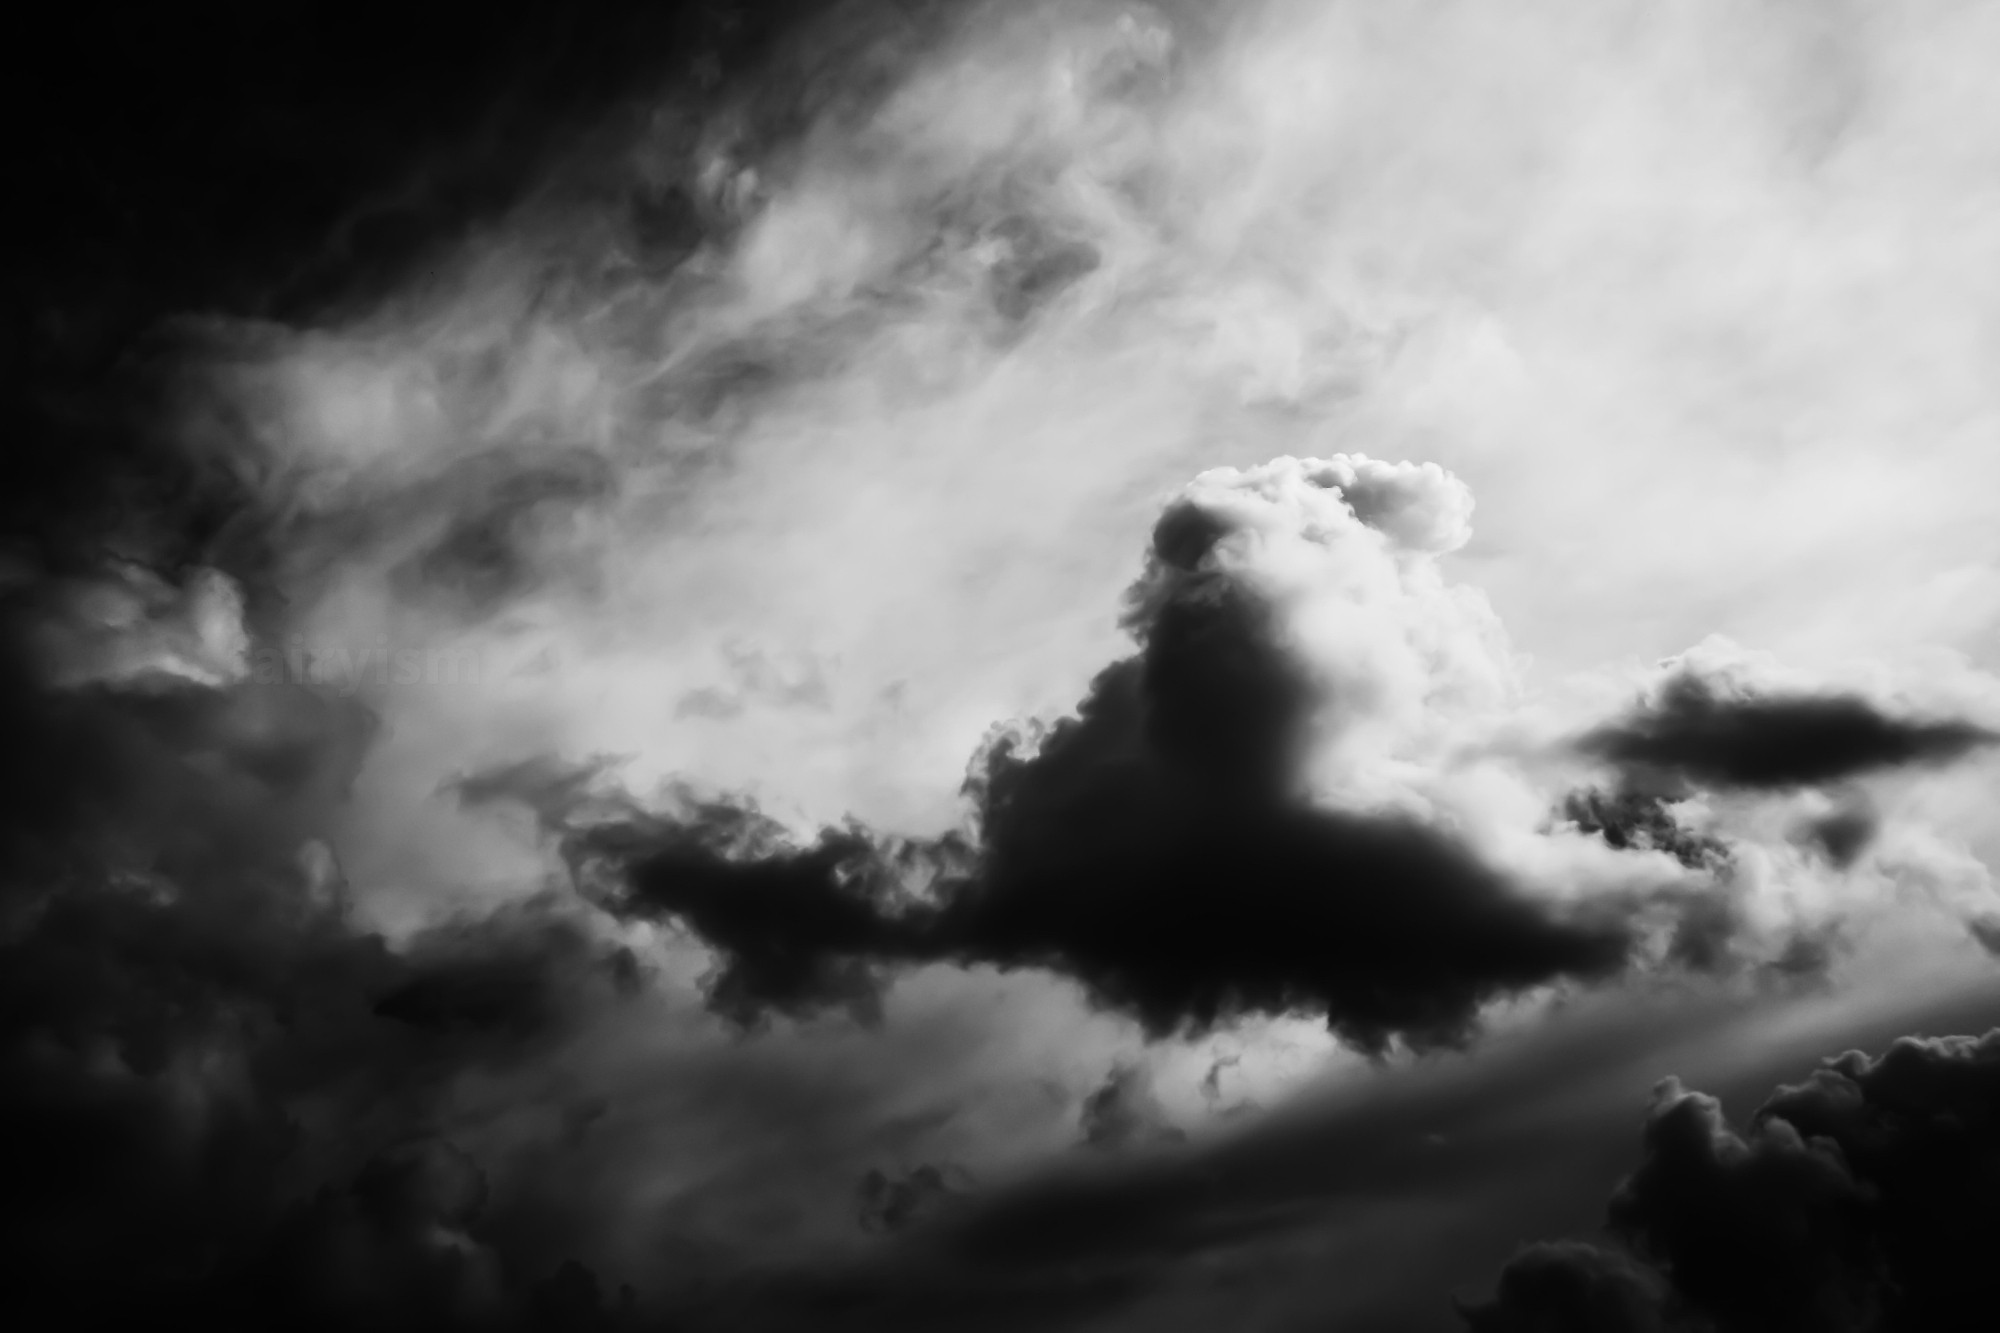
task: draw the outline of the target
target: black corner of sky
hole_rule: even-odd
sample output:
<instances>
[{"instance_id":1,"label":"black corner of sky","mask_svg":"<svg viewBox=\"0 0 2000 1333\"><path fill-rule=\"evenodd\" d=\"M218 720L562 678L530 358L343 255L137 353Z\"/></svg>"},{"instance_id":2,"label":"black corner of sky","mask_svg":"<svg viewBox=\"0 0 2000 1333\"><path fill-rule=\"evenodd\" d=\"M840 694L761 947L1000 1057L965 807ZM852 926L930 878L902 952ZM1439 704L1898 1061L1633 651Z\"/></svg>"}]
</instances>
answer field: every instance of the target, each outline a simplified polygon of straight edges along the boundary
<instances>
[{"instance_id":1,"label":"black corner of sky","mask_svg":"<svg viewBox=\"0 0 2000 1333\"><path fill-rule=\"evenodd\" d=\"M227 0L161 6L87 0L42 8L9 45L7 82L17 100L15 236L6 267L27 327L14 331L27 350L62 362L105 357L163 311L207 307L287 318L337 296L312 263L337 238L346 249L340 280L386 287L454 231L513 205L556 148L647 91L713 85L755 64L790 26L821 7L803 0L603 0L497 5L458 1L266 4Z\"/></svg>"}]
</instances>

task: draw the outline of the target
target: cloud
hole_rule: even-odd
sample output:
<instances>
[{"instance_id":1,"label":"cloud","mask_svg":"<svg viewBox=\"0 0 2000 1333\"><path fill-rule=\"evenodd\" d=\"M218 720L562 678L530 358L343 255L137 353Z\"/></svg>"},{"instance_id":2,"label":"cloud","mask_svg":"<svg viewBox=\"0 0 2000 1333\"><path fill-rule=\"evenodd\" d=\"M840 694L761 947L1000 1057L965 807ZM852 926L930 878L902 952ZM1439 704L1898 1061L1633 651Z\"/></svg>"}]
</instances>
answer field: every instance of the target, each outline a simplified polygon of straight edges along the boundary
<instances>
[{"instance_id":1,"label":"cloud","mask_svg":"<svg viewBox=\"0 0 2000 1333\"><path fill-rule=\"evenodd\" d=\"M900 1175L892 1175L873 1167L864 1175L859 1188L859 1221L864 1230L895 1232L903 1230L947 1206L969 1189L970 1183L964 1171L926 1163Z\"/></svg>"},{"instance_id":2,"label":"cloud","mask_svg":"<svg viewBox=\"0 0 2000 1333\"><path fill-rule=\"evenodd\" d=\"M2000 1183L2000 1030L1982 1037L1902 1038L1877 1058L1853 1051L1828 1061L1804 1083L1778 1089L1739 1131L1726 1123L1719 1102L1667 1080L1645 1122L1643 1163L1615 1192L1609 1210L1610 1229L1652 1272L1608 1252L1577 1244L1529 1250L1504 1273L1494 1302L1467 1312L1470 1327L1490 1329L1556 1327L1577 1291L1612 1285L1623 1292L1625 1327L1712 1327L1722 1333L1779 1327L1973 1329L1991 1322L1979 1259L2000 1239L1993 1202ZM1634 1312L1639 1292L1651 1290L1649 1315Z\"/></svg>"},{"instance_id":3,"label":"cloud","mask_svg":"<svg viewBox=\"0 0 2000 1333\"><path fill-rule=\"evenodd\" d=\"M901 1245L853 1265L817 1271L818 1290L843 1292L838 1317L773 1278L734 1295L762 1317L745 1321L773 1328L1007 1326L1032 1316L1037 1327L1130 1329L1342 1327L1444 1330L1456 1326L1451 1293L1482 1289L1525 1235L1587 1225L1630 1157L1635 1109L1662 1066L1700 1069L1704 1077L1764 1081L1846 1035L1858 1006L1842 1017L1815 1001L1657 986L1598 993L1462 1051L1389 1064L1357 1079L1330 1077L1223 1133L1206 1126L1173 1151L1146 1153L1062 1152L911 1229ZM1909 1006L1928 985L1898 978L1891 1006ZM1645 1291L1660 1284L1644 1267L1628 1263ZM1990 1013L1994 991L1987 977L1979 1007Z\"/></svg>"},{"instance_id":4,"label":"cloud","mask_svg":"<svg viewBox=\"0 0 2000 1333\"><path fill-rule=\"evenodd\" d=\"M1964 720L1901 716L1860 695L1774 689L1698 655L1669 665L1646 699L1622 719L1595 729L1579 740L1580 749L1633 775L1651 775L1714 787L1776 790L1831 783L1874 771L1954 760L1997 739L1995 731Z\"/></svg>"},{"instance_id":5,"label":"cloud","mask_svg":"<svg viewBox=\"0 0 2000 1333\"><path fill-rule=\"evenodd\" d=\"M1599 836L1611 847L1621 850L1651 850L1667 853L1689 869L1712 869L1728 863L1728 845L1719 838L1689 829L1677 817L1670 803L1660 796L1628 790L1609 793L1594 789L1582 789L1565 795L1560 814L1582 832Z\"/></svg>"},{"instance_id":6,"label":"cloud","mask_svg":"<svg viewBox=\"0 0 2000 1333\"><path fill-rule=\"evenodd\" d=\"M629 965L576 901L546 896L473 919L440 920L397 945L360 920L326 838L374 734L361 706L302 688L112 672L79 681L37 652L42 609L12 606L0 627L0 707L10 738L0 762L0 1153L10 1185L1 1218L15 1262L9 1301L79 1327L166 1316L225 1326L489 1327L513 1320L566 1255L494 1242L485 1230L486 1172L455 1140L459 1081L473 1073L505 1083L617 1002ZM142 616L121 627L126 644L155 645L165 632Z\"/></svg>"},{"instance_id":7,"label":"cloud","mask_svg":"<svg viewBox=\"0 0 2000 1333\"><path fill-rule=\"evenodd\" d=\"M1659 783L1671 757L1674 782L1756 762L1845 777L1855 763L1850 724L1820 725L1863 710L1866 736L1950 734L1954 753L1985 734L1969 724L1894 724L1857 695L1812 695L1706 645L1673 663L1635 716L1588 733L1579 748L1626 768L1618 789L1574 788L1534 827L1535 780L1505 766L1469 769L1523 703L1503 634L1483 600L1444 579L1438 561L1468 541L1471 494L1442 468L1350 456L1204 472L1163 508L1119 622L1137 649L1099 672L1070 716L994 730L970 768L971 829L942 837L895 837L853 821L800 838L750 802L674 790L656 807L603 793L608 773L552 760L489 771L458 783L469 803L522 799L537 810L576 874L617 915L678 923L714 952L708 1003L740 1023L841 1007L872 1021L894 979L928 964L1040 971L1075 980L1096 1005L1134 1017L1151 1038L1201 1032L1248 1015L1313 1014L1359 1050L1461 1043L1491 1001L1562 983L1604 981L1644 960L1711 974L1750 969L1777 979L1824 974L1842 943L1844 911L1791 848L1801 836L1833 868L1851 866L1875 827L1830 813L1800 834L1690 813L1689 792ZM1591 860L1578 834L1617 855Z\"/></svg>"},{"instance_id":8,"label":"cloud","mask_svg":"<svg viewBox=\"0 0 2000 1333\"><path fill-rule=\"evenodd\" d=\"M414 604L436 603L444 613L479 619L519 601L537 582L577 575L575 551L584 526L583 516L615 494L616 483L606 459L590 449L508 451L495 448L444 470L428 488L425 520L437 525L417 551L394 566L388 576Z\"/></svg>"},{"instance_id":9,"label":"cloud","mask_svg":"<svg viewBox=\"0 0 2000 1333\"><path fill-rule=\"evenodd\" d=\"M1094 1149L1112 1150L1143 1143L1173 1143L1185 1141L1185 1133L1166 1121L1143 1071L1132 1065L1117 1065L1108 1073L1104 1083L1084 1099L1079 1120L1083 1145Z\"/></svg>"},{"instance_id":10,"label":"cloud","mask_svg":"<svg viewBox=\"0 0 2000 1333\"><path fill-rule=\"evenodd\" d=\"M739 1018L844 1005L869 1013L888 971L925 962L1045 969L1078 980L1096 1002L1133 1015L1153 1035L1200 1029L1246 1014L1316 1013L1356 1046L1379 1052L1395 1037L1422 1047L1464 1040L1485 1001L1555 982L1615 975L1638 947L1629 903L1542 900L1382 778L1406 755L1431 756L1454 713L1488 706L1503 690L1488 618L1438 577L1433 559L1466 540L1470 496L1442 470L1355 456L1205 473L1163 512L1122 622L1139 650L1100 672L1074 714L1038 732L1001 732L979 756L971 780L976 840L892 841L853 824L793 846L777 823L737 803L689 800L664 813L578 818L578 782L542 768L478 777L460 789L473 800L525 795L553 824L573 865L614 882L604 901L622 915L678 919L717 952L710 1003ZM1343 809L1316 796L1313 766L1327 759L1356 804Z\"/></svg>"},{"instance_id":11,"label":"cloud","mask_svg":"<svg viewBox=\"0 0 2000 1333\"><path fill-rule=\"evenodd\" d=\"M1652 1271L1618 1253L1575 1242L1554 1242L1529 1246L1502 1271L1498 1290L1491 1302L1460 1308L1466 1325L1476 1333L1664 1333L1680 1325L1666 1316L1659 1278Z\"/></svg>"},{"instance_id":12,"label":"cloud","mask_svg":"<svg viewBox=\"0 0 2000 1333\"><path fill-rule=\"evenodd\" d=\"M1822 852L1831 864L1840 868L1852 867L1880 832L1881 822L1879 813L1864 801L1851 800L1845 804L1810 821L1803 830L1805 837Z\"/></svg>"},{"instance_id":13,"label":"cloud","mask_svg":"<svg viewBox=\"0 0 2000 1333\"><path fill-rule=\"evenodd\" d=\"M831 703L822 664L812 660L794 664L780 664L739 643L724 646L729 686L707 686L689 692L676 703L675 717L701 717L728 719L741 715L752 703L775 707L826 708Z\"/></svg>"},{"instance_id":14,"label":"cloud","mask_svg":"<svg viewBox=\"0 0 2000 1333\"><path fill-rule=\"evenodd\" d=\"M281 16L237 42L179 22L77 27L24 169L37 241L14 250L32 395L9 404L0 575L7 602L0 835L14 1162L78 1204L32 1217L29 1291L172 1316L240 1277L263 1294L251 1325L327 1319L601 1323L621 1276L661 1277L664 1231L719 1238L690 1266L704 1275L853 1233L850 1185L867 1165L1066 1151L1091 1090L1111 1127L1129 1104L1103 1074L1153 1035L1212 1026L1269 1075L1277 1011L1315 1014L1363 1049L1458 1043L1497 1001L1627 973L1646 959L1713 975L1802 939L1856 899L1943 879L1991 896L1971 854L1917 834L1925 806L1869 789L1878 829L1743 781L1709 804L1651 786L1710 780L1656 758L1585 794L1479 745L1525 677L1474 581L1543 662L1657 653L1709 629L1839 647L1988 634L1987 341L1991 196L1975 183L1990 85L1933 71L1991 43L1978 6L1882 23L1702 4L1655 14L1441 4L1386 18L1363 5L838 5L830 22L793 30L812 3L619 4L538 23L449 12L436 29ZM520 755L606 752L746 798L601 804L598 779L539 787L607 920L509 827L433 799L440 778ZM975 1314L1038 1327L1143 1280L1049 1280ZM1344 458L1208 473L1159 525L1155 497L1200 467L1353 445L1452 469ZM683 1000L707 965L709 1003L738 1020L846 1006L880 1026L788 1022L742 1043ZM481 667L416 690L354 667L385 643ZM1064 713L979 752L968 836L943 837L965 756L991 719ZM878 1241L924 1232L923 1178L884 1167ZM341 666L333 690L242 677L301 643ZM1286 1235L1285 1218L1222 1201L1186 1234ZM1450 1235L1450 1167L1436 1195L1375 1231ZM1973 715L1856 691L1892 730ZM1118 642L1109 607L1150 524L1159 532ZM946 1278L897 1316L971 1325ZM647 86L588 137L567 133L639 80ZM1330 1250L1371 1281L1395 1254Z\"/></svg>"}]
</instances>

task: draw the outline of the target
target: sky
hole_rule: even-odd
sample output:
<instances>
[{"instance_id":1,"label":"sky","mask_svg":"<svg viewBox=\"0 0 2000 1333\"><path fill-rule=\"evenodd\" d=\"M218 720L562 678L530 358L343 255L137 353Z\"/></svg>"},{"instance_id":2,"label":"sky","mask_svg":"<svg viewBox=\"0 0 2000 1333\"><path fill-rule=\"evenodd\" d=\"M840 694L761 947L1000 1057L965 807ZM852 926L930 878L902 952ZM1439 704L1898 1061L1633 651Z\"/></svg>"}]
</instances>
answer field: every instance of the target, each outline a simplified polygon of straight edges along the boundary
<instances>
[{"instance_id":1,"label":"sky","mask_svg":"<svg viewBox=\"0 0 2000 1333\"><path fill-rule=\"evenodd\" d=\"M10 261L13 454L0 485L4 1085L9 1289L29 1327L119 1327L164 1310L220 1328L1594 1330L1967 1329L2000 1175L2000 837L1990 825L2000 721L2000 565L1993 541L2000 95L1984 75L2000 9L1981 0L1122 4L577 4L530 17L219 5L109 25L86 5L53 38L27 166L35 239Z\"/></svg>"}]
</instances>

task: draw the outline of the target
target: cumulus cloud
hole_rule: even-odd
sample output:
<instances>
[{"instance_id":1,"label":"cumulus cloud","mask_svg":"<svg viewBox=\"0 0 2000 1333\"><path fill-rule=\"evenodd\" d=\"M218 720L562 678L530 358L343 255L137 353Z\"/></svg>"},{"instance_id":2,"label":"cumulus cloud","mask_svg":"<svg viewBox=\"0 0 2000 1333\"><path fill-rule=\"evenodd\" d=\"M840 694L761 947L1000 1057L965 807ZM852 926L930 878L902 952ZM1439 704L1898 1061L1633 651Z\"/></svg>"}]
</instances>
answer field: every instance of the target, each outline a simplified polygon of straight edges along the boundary
<instances>
[{"instance_id":1,"label":"cumulus cloud","mask_svg":"<svg viewBox=\"0 0 2000 1333\"><path fill-rule=\"evenodd\" d=\"M1505 687L1490 612L1441 578L1433 558L1465 541L1470 500L1461 483L1435 467L1385 464L1357 456L1206 473L1165 509L1122 619L1139 651L1101 671L1075 713L1038 732L1002 732L979 757L970 780L976 839L892 842L853 825L796 846L757 811L711 800L656 814L578 820L575 779L551 785L546 768L487 775L460 788L474 800L525 794L563 836L565 853L585 875L608 874L613 911L679 920L717 952L710 1003L741 1018L842 1004L869 1012L888 969L933 961L1053 970L1161 1036L1249 1014L1315 1013L1364 1050L1462 1041L1485 1001L1556 981L1600 979L1622 970L1639 944L1630 903L1546 900L1485 859L1446 823L1412 809L1378 776L1438 749L1443 721L1492 705ZM1331 759L1332 787L1350 795L1345 809L1314 790L1315 765Z\"/></svg>"},{"instance_id":2,"label":"cumulus cloud","mask_svg":"<svg viewBox=\"0 0 2000 1333\"><path fill-rule=\"evenodd\" d=\"M1482 1329L1598 1327L1576 1321L1580 1300L1617 1298L1607 1328L1715 1328L1719 1333L1772 1328L1974 1329L1989 1323L1979 1259L1997 1242L1992 1201L2000 1184L1995 1165L2000 1133L2000 1031L1982 1037L1902 1038L1878 1057L1852 1051L1829 1061L1805 1083L1779 1088L1739 1131L1727 1122L1718 1102L1669 1080L1659 1088L1643 1135L1644 1159L1610 1201L1609 1227L1645 1267L1611 1252L1576 1243L1530 1249L1508 1266L1493 1303L1467 1310L1468 1325Z\"/></svg>"},{"instance_id":3,"label":"cumulus cloud","mask_svg":"<svg viewBox=\"0 0 2000 1333\"><path fill-rule=\"evenodd\" d=\"M1137 649L1100 672L1071 716L996 730L971 766L971 830L941 838L896 838L851 821L802 840L748 803L679 792L658 809L606 793L601 774L549 761L491 771L458 784L467 800L526 799L558 839L572 869L617 914L678 922L715 953L708 1003L741 1023L838 1007L875 1019L887 984L925 963L1041 970L1077 981L1096 1004L1133 1016L1151 1037L1200 1032L1243 1016L1312 1013L1361 1050L1448 1045L1467 1038L1488 1002L1558 983L1602 981L1645 958L1699 971L1801 976L1826 970L1841 939L1841 902L1810 887L1816 872L1788 849L1799 835L1832 867L1850 866L1877 826L1831 809L1798 835L1689 815L1685 780L1791 768L1830 780L1860 763L1853 735L1930 737L1902 756L1958 754L1985 734L1969 724L1894 724L1856 696L1758 695L1709 647L1670 664L1640 713L1587 734L1580 748L1625 768L1617 789L1573 788L1538 827L1521 826L1536 797L1527 775L1502 769L1466 781L1463 768L1523 698L1499 623L1477 595L1445 579L1438 560L1468 540L1471 494L1443 469L1350 456L1205 472L1165 506L1119 622ZM1595 865L1574 841L1581 835L1616 855Z\"/></svg>"},{"instance_id":4,"label":"cumulus cloud","mask_svg":"<svg viewBox=\"0 0 2000 1333\"><path fill-rule=\"evenodd\" d=\"M1478 1333L1664 1333L1681 1325L1666 1314L1660 1281L1650 1270L1619 1253L1576 1242L1554 1242L1529 1246L1502 1271L1498 1289L1491 1302L1460 1307L1466 1326Z\"/></svg>"}]
</instances>

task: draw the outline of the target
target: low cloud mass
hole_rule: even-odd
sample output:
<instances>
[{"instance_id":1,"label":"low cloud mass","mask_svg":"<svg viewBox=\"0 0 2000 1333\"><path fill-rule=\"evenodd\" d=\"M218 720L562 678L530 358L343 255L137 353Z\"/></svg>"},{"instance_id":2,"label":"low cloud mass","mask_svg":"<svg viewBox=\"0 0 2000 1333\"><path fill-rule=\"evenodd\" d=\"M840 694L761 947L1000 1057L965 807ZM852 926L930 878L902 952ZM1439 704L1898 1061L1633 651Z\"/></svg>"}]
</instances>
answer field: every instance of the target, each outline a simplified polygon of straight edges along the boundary
<instances>
[{"instance_id":1,"label":"low cloud mass","mask_svg":"<svg viewBox=\"0 0 2000 1333\"><path fill-rule=\"evenodd\" d=\"M1994 1244L1995 1151L2000 1142L2000 1030L1981 1037L1903 1038L1875 1058L1854 1050L1830 1060L1805 1083L1779 1088L1738 1131L1729 1124L1718 1101L1668 1080L1658 1088L1644 1128L1642 1162L1611 1198L1608 1225L1627 1251L1563 1242L1532 1247L1508 1264L1493 1302L1466 1310L1472 1330L1561 1329L1623 1330L1712 1328L1726 1333L1786 1327L1970 1330L1987 1324L1978 1259Z\"/></svg>"}]
</instances>

